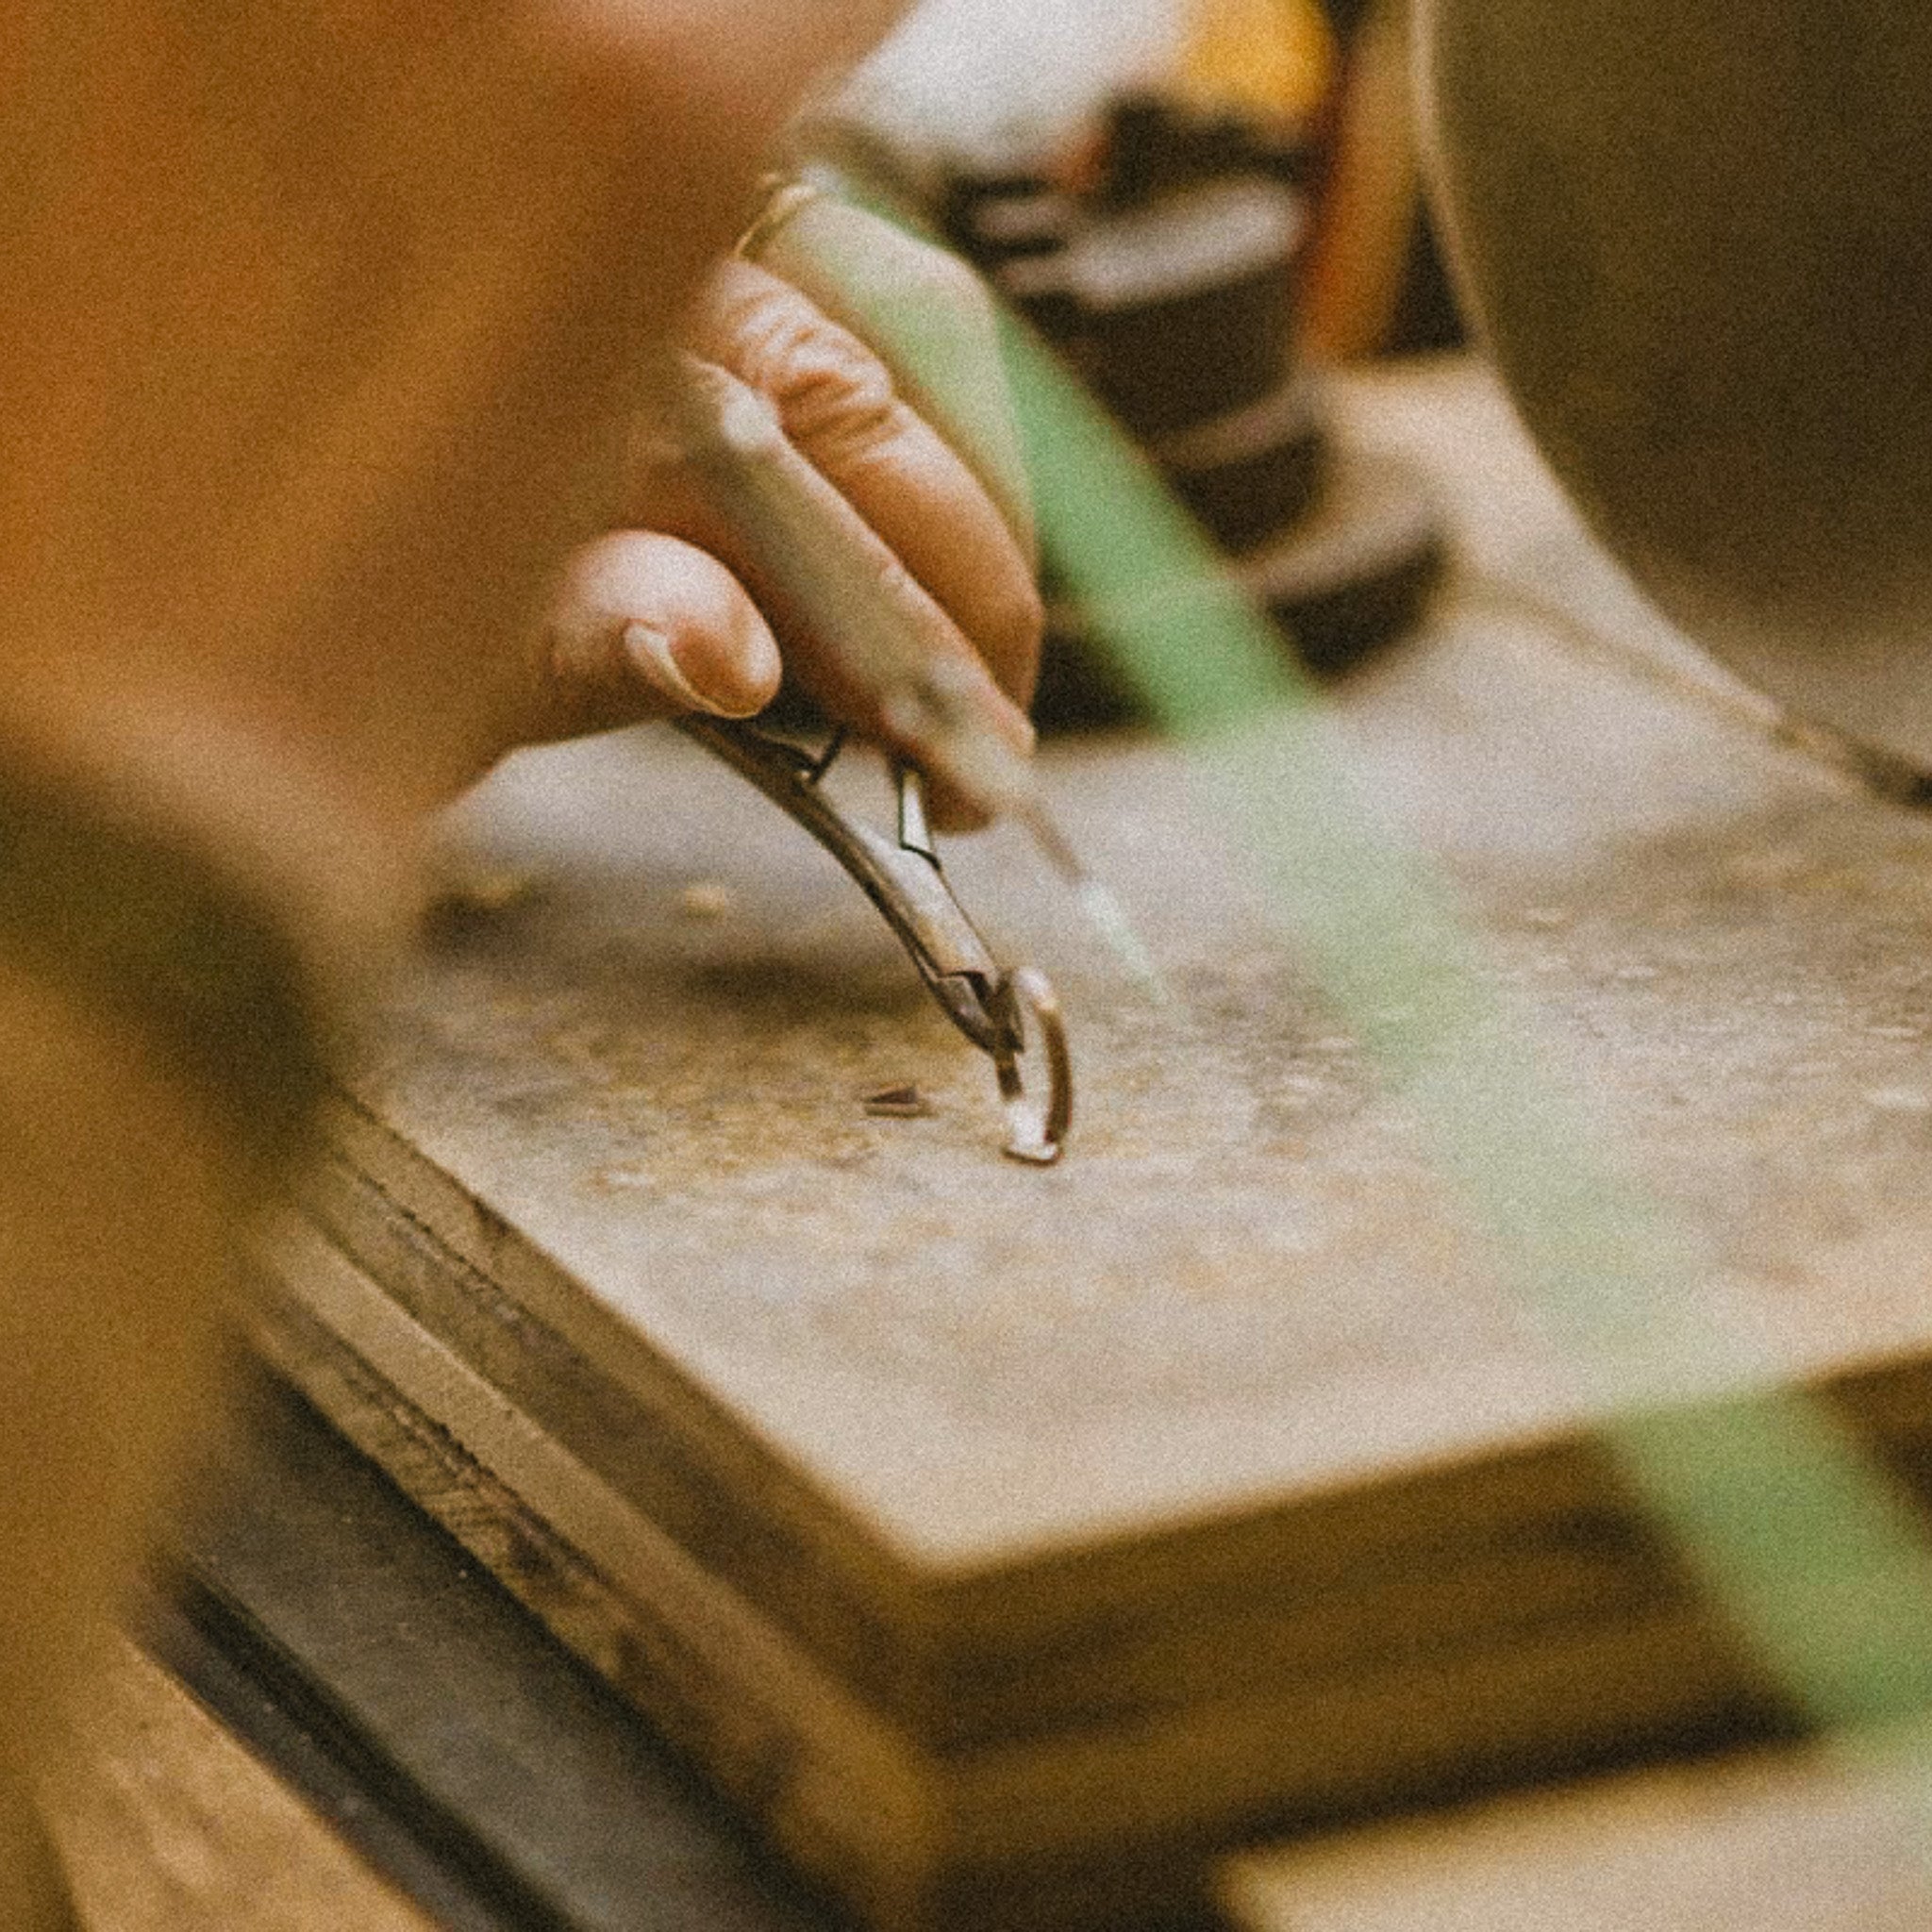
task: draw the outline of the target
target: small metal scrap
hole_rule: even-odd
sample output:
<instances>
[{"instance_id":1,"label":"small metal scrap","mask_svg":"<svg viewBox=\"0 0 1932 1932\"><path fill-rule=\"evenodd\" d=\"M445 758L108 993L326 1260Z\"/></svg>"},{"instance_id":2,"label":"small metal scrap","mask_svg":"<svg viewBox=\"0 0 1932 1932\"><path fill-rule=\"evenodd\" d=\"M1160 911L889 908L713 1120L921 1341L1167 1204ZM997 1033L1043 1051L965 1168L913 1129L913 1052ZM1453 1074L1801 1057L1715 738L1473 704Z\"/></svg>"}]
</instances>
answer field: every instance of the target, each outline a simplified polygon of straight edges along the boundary
<instances>
[{"instance_id":1,"label":"small metal scrap","mask_svg":"<svg viewBox=\"0 0 1932 1932\"><path fill-rule=\"evenodd\" d=\"M916 1119L931 1117L934 1111L932 1105L916 1085L908 1083L884 1088L863 1096L863 1108L868 1117L891 1119Z\"/></svg>"},{"instance_id":2,"label":"small metal scrap","mask_svg":"<svg viewBox=\"0 0 1932 1932\"><path fill-rule=\"evenodd\" d=\"M443 852L432 861L431 899L459 905L464 910L484 915L500 912L534 896L541 883L533 869L502 864L478 856Z\"/></svg>"},{"instance_id":3,"label":"small metal scrap","mask_svg":"<svg viewBox=\"0 0 1932 1932\"><path fill-rule=\"evenodd\" d=\"M458 946L475 939L541 894L544 882L534 870L500 863L475 854L443 851L431 856L429 887L421 913L423 935L432 946Z\"/></svg>"},{"instance_id":4,"label":"small metal scrap","mask_svg":"<svg viewBox=\"0 0 1932 1932\"><path fill-rule=\"evenodd\" d=\"M1058 1160L1071 1124L1074 1103L1071 1058L1059 1004L1047 978L1031 966L1010 971L999 965L949 889L929 830L920 775L906 766L897 770L898 824L895 841L845 817L820 785L843 743L841 733L818 756L738 723L691 716L678 722L683 732L737 771L810 833L860 886L904 944L932 995L961 1033L991 1058L1009 1129L1005 1151L1013 1159L1041 1166ZM1044 1098L1029 1093L1022 1063L1037 1058L1044 1066ZM866 1097L867 1112L887 1112L878 1104L903 1094L924 1107L916 1088L906 1087ZM893 1108L888 1117L911 1117Z\"/></svg>"}]
</instances>

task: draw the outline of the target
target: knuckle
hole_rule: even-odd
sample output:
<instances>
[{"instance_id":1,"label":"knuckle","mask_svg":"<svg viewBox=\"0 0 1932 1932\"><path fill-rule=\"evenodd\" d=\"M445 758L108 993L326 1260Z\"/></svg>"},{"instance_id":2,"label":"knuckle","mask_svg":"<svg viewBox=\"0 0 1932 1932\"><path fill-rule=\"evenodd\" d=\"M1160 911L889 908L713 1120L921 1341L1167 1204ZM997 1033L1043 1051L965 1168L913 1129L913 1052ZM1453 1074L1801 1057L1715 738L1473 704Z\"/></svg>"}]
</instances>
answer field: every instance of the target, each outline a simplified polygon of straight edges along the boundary
<instances>
[{"instance_id":1,"label":"knuckle","mask_svg":"<svg viewBox=\"0 0 1932 1932\"><path fill-rule=\"evenodd\" d=\"M896 553L881 549L874 564L877 584L890 599L899 602L924 603L925 592L904 561Z\"/></svg>"},{"instance_id":2,"label":"knuckle","mask_svg":"<svg viewBox=\"0 0 1932 1932\"><path fill-rule=\"evenodd\" d=\"M824 464L834 470L861 461L877 451L910 435L916 424L911 409L893 393L889 378L874 384L839 388L828 385L801 394L794 429L797 441Z\"/></svg>"},{"instance_id":3,"label":"knuckle","mask_svg":"<svg viewBox=\"0 0 1932 1932\"><path fill-rule=\"evenodd\" d=\"M858 455L891 439L906 428L908 415L886 366L855 335L817 314L803 301L789 305L775 300L766 306L750 346L757 364L754 379L776 404L788 433L821 458Z\"/></svg>"}]
</instances>

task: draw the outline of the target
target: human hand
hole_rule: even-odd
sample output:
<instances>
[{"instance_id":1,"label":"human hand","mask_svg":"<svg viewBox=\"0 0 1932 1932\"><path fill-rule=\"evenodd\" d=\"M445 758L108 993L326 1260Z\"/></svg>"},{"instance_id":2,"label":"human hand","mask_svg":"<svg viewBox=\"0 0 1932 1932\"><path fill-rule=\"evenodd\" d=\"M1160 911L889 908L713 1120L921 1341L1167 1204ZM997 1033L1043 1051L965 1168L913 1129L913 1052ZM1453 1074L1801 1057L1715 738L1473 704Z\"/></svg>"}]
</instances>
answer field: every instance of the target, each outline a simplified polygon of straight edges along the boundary
<instances>
[{"instance_id":1,"label":"human hand","mask_svg":"<svg viewBox=\"0 0 1932 1932\"><path fill-rule=\"evenodd\" d=\"M744 217L752 183L801 94L891 22L899 0L735 0L697 10L659 0L381 1L297 9L260 0L208 10L190 0L96 0L0 21L0 250L9 265L0 294L0 662L8 682L7 734L35 757L115 768L215 842L339 816L341 850L390 845L529 724L530 636L566 555L617 520L639 358L666 341ZM288 780L278 805L258 774Z\"/></svg>"},{"instance_id":2,"label":"human hand","mask_svg":"<svg viewBox=\"0 0 1932 1932\"><path fill-rule=\"evenodd\" d=\"M565 558L619 520L639 359L665 347L743 219L753 181L799 96L891 22L900 0L333 0L315 8L268 0L80 0L0 11L0 772L25 770L161 848L182 843L234 891L238 932L270 916L303 957L302 998L362 971L407 915L406 852L419 819L529 727L538 685L529 641ZM177 1041L88 978L8 948L0 958L0 1060L13 1134L0 1162L6 1345L0 1349L0 1540L11 1561L0 1620L0 1771L30 1777L78 1626L108 1599L147 1505L207 1426L221 1289L258 1176ZM0 1923L32 1924L6 1827L0 1820Z\"/></svg>"},{"instance_id":3,"label":"human hand","mask_svg":"<svg viewBox=\"0 0 1932 1932\"><path fill-rule=\"evenodd\" d=\"M870 556L932 658L994 731L1023 752L1033 742L1024 709L1036 679L1042 617L1032 577L1030 527L1004 392L990 296L957 260L856 208L816 202L778 231L779 249L858 325L846 328L793 283L751 261L732 260L714 276L694 308L687 342L720 382L742 384L767 401L791 448L815 468L828 512L853 526L853 555ZM924 747L900 734L835 640L817 636L761 570L757 538L723 516L671 439L641 434L625 506L652 527L611 534L578 556L542 637L547 736L688 709L747 716L772 698L781 672L776 628L790 672L840 721L917 760ZM909 338L901 317L878 315L877 290L888 285L926 353L896 371L858 332L874 320L898 343ZM935 818L955 828L985 821L981 801L941 787L934 792ZM914 404L915 398L947 427L950 442Z\"/></svg>"}]
</instances>

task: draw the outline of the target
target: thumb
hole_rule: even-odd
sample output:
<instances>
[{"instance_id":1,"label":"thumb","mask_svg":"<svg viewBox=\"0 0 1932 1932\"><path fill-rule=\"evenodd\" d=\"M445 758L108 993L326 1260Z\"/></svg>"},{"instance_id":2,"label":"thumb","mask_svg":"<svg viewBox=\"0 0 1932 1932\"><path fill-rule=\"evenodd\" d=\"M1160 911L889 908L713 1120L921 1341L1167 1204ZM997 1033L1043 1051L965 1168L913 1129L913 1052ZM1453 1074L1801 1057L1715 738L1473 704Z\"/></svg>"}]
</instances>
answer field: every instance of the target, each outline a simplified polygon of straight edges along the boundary
<instances>
[{"instance_id":1,"label":"thumb","mask_svg":"<svg viewBox=\"0 0 1932 1932\"><path fill-rule=\"evenodd\" d=\"M632 531L608 535L581 549L573 559L545 625L539 736L564 737L654 718L698 712L730 718L749 717L771 702L780 683L781 664L776 641L745 590L720 561L691 544L656 533Z\"/></svg>"}]
</instances>

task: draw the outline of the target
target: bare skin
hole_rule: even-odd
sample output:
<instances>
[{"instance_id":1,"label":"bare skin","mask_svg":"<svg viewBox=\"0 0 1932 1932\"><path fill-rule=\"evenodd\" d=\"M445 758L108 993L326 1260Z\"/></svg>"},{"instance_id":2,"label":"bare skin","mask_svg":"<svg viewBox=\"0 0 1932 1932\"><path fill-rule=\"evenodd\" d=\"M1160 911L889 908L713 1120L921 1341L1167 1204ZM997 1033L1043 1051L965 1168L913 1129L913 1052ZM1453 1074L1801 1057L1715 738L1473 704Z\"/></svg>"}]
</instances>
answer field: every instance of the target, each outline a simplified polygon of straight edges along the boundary
<instances>
[{"instance_id":1,"label":"bare skin","mask_svg":"<svg viewBox=\"0 0 1932 1932\"><path fill-rule=\"evenodd\" d=\"M742 714L770 695L784 654L840 699L810 638L759 607L730 567L734 544L672 467L635 460L638 371L680 341L771 393L796 442L901 555L909 587L935 609L934 648L980 666L989 718L1023 737L1041 623L1021 544L972 470L903 403L865 345L766 271L723 262L767 151L803 92L889 25L899 1L345 0L293 9L275 0L94 0L7 9L0 25L0 757L31 758L133 800L278 906L322 974L347 983L408 919L419 819L518 741L693 708ZM28 1782L81 1624L103 1607L208 1404L212 1324L244 1192L208 1101L156 1060L148 1041L51 976L0 956L0 1755ZM33 1927L35 1907L0 1804L0 1924Z\"/></svg>"}]
</instances>

